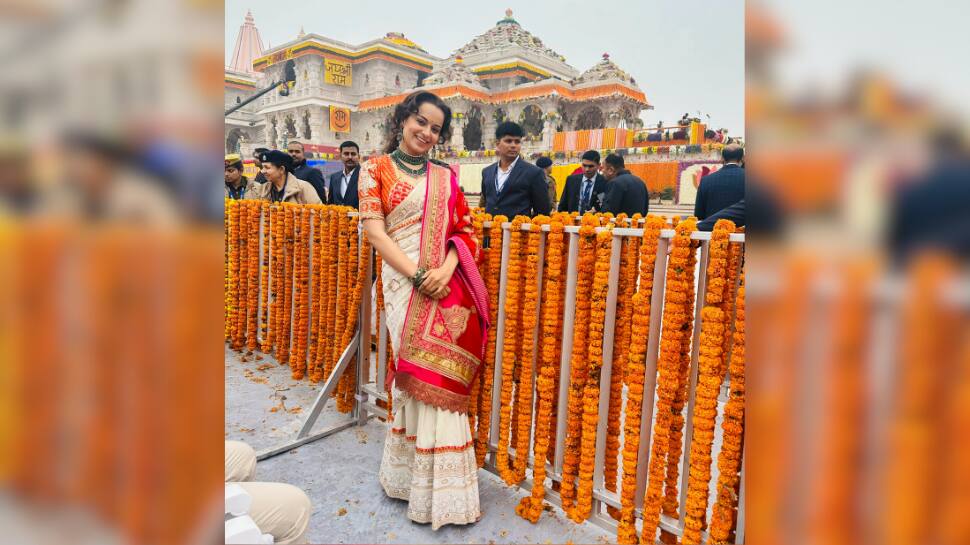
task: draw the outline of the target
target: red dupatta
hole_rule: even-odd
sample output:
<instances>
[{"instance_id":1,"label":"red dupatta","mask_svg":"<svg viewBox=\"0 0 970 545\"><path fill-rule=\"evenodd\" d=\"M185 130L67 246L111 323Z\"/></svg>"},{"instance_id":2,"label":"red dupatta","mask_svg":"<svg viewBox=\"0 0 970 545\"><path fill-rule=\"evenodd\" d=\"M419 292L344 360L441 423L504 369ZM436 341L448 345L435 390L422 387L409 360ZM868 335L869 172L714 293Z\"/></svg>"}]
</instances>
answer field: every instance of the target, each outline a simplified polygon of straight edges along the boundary
<instances>
[{"instance_id":1,"label":"red dupatta","mask_svg":"<svg viewBox=\"0 0 970 545\"><path fill-rule=\"evenodd\" d=\"M449 168L429 162L427 176L427 190L422 221L419 266L429 270L441 266L450 248L455 247L459 258L459 263L449 283L450 294L436 301L413 289L405 318L396 369L388 369L387 385L394 381L397 388L432 406L460 413L467 413L471 385L481 366L487 341L488 313L488 294L476 264L479 254L478 245L473 236L469 209L454 174Z\"/></svg>"}]
</instances>

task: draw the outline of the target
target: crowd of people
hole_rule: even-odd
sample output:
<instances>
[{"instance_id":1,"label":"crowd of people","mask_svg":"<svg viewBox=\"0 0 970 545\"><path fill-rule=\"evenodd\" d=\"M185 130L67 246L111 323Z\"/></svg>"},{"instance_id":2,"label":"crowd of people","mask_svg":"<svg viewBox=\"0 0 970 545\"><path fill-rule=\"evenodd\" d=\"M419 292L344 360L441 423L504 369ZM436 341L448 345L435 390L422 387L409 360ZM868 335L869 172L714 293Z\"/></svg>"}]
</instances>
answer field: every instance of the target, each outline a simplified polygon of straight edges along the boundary
<instances>
[{"instance_id":1,"label":"crowd of people","mask_svg":"<svg viewBox=\"0 0 970 545\"><path fill-rule=\"evenodd\" d=\"M584 213L589 212L633 215L649 213L649 194L646 183L626 169L622 155L612 153L603 158L594 150L585 151L581 159L581 170L568 177L562 192L557 199L557 185L551 174L553 163L548 157L540 157L533 165L520 155L524 129L514 121L500 123L495 132L498 161L483 170L479 206L492 215L503 215L507 217L547 215L554 211ZM335 204L359 208L358 181L360 170L360 147L352 141L343 142L339 148L343 168L326 179L320 170L307 164L302 143L293 141L288 144L286 152L261 148L255 149L254 160L259 171L252 182L243 175L243 161L239 155L227 155L225 162L225 196L234 199L259 199L274 202L291 202L305 204ZM734 143L723 149L725 167L702 180L695 206L695 216L701 221L734 204L729 217L743 223L743 202L744 192L743 149ZM702 221L701 229L711 223Z\"/></svg>"}]
</instances>

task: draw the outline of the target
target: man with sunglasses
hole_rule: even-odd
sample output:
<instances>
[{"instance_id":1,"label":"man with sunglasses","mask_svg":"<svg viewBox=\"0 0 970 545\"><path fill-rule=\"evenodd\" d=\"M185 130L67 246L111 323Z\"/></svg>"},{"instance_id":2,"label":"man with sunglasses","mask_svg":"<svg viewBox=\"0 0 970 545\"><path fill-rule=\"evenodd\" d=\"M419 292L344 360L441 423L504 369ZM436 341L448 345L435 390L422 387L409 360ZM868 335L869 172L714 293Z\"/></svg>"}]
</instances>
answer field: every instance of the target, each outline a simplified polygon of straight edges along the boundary
<instances>
[{"instance_id":1,"label":"man with sunglasses","mask_svg":"<svg viewBox=\"0 0 970 545\"><path fill-rule=\"evenodd\" d=\"M581 215L589 211L598 212L603 210L603 199L607 191L607 182L604 176L598 172L600 164L600 154L594 150L589 150L582 155L581 162L583 172L579 174L573 174L567 178L560 201L558 210L562 212L577 212Z\"/></svg>"}]
</instances>

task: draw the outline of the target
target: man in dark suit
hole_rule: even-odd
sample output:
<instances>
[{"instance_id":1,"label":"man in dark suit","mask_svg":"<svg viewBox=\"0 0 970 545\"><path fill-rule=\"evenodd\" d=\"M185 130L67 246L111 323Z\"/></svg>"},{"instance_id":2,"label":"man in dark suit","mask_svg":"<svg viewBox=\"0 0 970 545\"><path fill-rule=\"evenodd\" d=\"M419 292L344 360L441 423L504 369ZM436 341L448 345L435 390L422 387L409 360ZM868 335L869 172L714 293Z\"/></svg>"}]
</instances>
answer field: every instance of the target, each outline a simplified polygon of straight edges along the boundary
<instances>
[{"instance_id":1,"label":"man in dark suit","mask_svg":"<svg viewBox=\"0 0 970 545\"><path fill-rule=\"evenodd\" d=\"M615 216L622 213L630 217L637 213L646 216L649 206L649 198L646 183L626 169L622 156L615 154L609 154L604 161L603 172L608 181L608 188L602 212L610 212Z\"/></svg>"},{"instance_id":2,"label":"man in dark suit","mask_svg":"<svg viewBox=\"0 0 970 545\"><path fill-rule=\"evenodd\" d=\"M328 204L347 206L359 207L358 189L359 165L359 147L354 141L344 141L340 146L340 153L344 166L343 170L332 174L329 181L329 197Z\"/></svg>"},{"instance_id":3,"label":"man in dark suit","mask_svg":"<svg viewBox=\"0 0 970 545\"><path fill-rule=\"evenodd\" d=\"M499 124L495 133L498 162L485 168L482 173L482 189L480 205L491 215L503 215L511 219L517 215L532 216L549 214L551 207L546 180L543 170L519 157L521 141L525 131L517 124L509 121Z\"/></svg>"},{"instance_id":4,"label":"man in dark suit","mask_svg":"<svg viewBox=\"0 0 970 545\"><path fill-rule=\"evenodd\" d=\"M292 159L292 172L296 178L310 183L316 191L319 197L321 202L326 203L327 201L324 176L321 171L308 165L306 161L303 144L298 141L294 140L288 142L287 151Z\"/></svg>"},{"instance_id":5,"label":"man in dark suit","mask_svg":"<svg viewBox=\"0 0 970 545\"><path fill-rule=\"evenodd\" d=\"M722 154L725 164L721 169L701 179L695 203L694 215L699 221L745 198L745 174L741 164L743 160L743 148L736 144L728 144L722 150Z\"/></svg>"},{"instance_id":6,"label":"man in dark suit","mask_svg":"<svg viewBox=\"0 0 970 545\"><path fill-rule=\"evenodd\" d=\"M560 200L558 210L562 212L579 212L581 215L588 211L602 211L604 198L607 191L607 182L605 177L598 173L600 158L599 152L590 149L584 153L581 159L582 174L575 174L568 176Z\"/></svg>"}]
</instances>

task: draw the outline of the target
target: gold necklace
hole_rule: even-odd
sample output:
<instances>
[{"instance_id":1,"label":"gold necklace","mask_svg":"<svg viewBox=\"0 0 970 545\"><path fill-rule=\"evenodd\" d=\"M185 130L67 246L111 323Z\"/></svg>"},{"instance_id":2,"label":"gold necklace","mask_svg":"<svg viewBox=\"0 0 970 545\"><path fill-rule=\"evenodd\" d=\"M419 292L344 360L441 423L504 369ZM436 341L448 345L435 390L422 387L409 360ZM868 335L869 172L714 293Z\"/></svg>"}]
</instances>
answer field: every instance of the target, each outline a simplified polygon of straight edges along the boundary
<instances>
[{"instance_id":1,"label":"gold necklace","mask_svg":"<svg viewBox=\"0 0 970 545\"><path fill-rule=\"evenodd\" d=\"M390 154L392 159L400 169L412 176L419 176L425 174L427 170L427 157L423 156L416 156L410 155L397 148Z\"/></svg>"}]
</instances>

